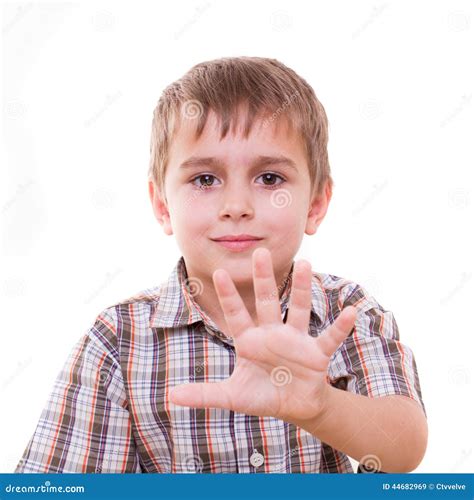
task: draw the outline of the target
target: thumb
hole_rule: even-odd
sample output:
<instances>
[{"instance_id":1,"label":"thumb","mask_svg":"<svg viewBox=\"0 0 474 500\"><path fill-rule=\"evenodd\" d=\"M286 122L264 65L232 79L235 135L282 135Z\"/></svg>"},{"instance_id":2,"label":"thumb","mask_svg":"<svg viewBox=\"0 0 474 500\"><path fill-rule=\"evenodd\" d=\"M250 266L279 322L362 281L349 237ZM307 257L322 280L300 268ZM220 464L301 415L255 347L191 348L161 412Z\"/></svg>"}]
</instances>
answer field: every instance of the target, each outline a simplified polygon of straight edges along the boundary
<instances>
[{"instance_id":1,"label":"thumb","mask_svg":"<svg viewBox=\"0 0 474 500\"><path fill-rule=\"evenodd\" d=\"M226 393L223 386L223 382L217 382L215 383L191 383L179 385L171 390L170 395L170 399L172 403L181 406L186 406L196 408L228 408L227 403Z\"/></svg>"}]
</instances>

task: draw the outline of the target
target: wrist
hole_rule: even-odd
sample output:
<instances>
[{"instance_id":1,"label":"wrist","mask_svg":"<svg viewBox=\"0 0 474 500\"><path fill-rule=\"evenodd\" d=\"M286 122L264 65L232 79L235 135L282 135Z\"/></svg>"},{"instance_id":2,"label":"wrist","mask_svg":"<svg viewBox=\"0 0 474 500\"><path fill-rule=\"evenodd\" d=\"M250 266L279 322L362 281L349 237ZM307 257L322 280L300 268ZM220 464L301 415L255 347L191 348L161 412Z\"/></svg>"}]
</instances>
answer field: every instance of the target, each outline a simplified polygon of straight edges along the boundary
<instances>
[{"instance_id":1,"label":"wrist","mask_svg":"<svg viewBox=\"0 0 474 500\"><path fill-rule=\"evenodd\" d=\"M331 416L336 406L334 396L338 396L334 392L339 390L329 385L331 384L326 383L321 395L318 399L318 411L312 417L303 419L299 418L295 418L291 423L293 423L297 426L310 433L315 434Z\"/></svg>"}]
</instances>

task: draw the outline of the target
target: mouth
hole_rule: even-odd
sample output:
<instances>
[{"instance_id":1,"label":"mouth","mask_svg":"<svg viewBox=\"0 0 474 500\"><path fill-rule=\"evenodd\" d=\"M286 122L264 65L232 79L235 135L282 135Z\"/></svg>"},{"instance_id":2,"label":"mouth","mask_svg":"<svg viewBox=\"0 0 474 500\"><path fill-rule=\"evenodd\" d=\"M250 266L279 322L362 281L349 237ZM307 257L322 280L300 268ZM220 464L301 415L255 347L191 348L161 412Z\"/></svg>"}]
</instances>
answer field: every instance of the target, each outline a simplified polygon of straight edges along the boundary
<instances>
[{"instance_id":1,"label":"mouth","mask_svg":"<svg viewBox=\"0 0 474 500\"><path fill-rule=\"evenodd\" d=\"M214 239L210 239L226 249L236 252L244 251L252 247L264 238L261 238L249 235L239 235L237 236L224 236L220 238Z\"/></svg>"}]
</instances>

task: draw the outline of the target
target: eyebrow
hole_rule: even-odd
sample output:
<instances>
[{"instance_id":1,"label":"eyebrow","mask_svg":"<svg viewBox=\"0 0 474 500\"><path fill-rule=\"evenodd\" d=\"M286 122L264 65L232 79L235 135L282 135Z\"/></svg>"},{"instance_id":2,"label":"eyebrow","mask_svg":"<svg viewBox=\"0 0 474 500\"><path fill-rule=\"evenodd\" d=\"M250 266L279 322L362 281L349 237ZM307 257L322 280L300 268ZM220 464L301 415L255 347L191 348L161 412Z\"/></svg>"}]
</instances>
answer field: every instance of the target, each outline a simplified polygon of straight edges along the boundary
<instances>
[{"instance_id":1,"label":"eyebrow","mask_svg":"<svg viewBox=\"0 0 474 500\"><path fill-rule=\"evenodd\" d=\"M276 156L259 155L252 161L250 166L251 168L262 167L269 165L278 165L288 167L297 171L298 169L295 162L289 158L282 155ZM193 168L206 166L225 167L225 163L217 157L204 157L192 156L180 164L180 168L186 169L187 168Z\"/></svg>"}]
</instances>

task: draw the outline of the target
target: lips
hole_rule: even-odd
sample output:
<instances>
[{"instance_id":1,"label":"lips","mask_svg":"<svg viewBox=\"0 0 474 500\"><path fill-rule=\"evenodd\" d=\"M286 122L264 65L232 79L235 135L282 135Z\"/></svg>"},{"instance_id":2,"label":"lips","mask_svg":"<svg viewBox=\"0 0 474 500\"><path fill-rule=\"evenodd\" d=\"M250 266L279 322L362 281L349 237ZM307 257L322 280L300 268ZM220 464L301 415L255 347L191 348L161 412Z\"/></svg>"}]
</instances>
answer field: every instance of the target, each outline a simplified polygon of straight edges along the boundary
<instances>
[{"instance_id":1,"label":"lips","mask_svg":"<svg viewBox=\"0 0 474 500\"><path fill-rule=\"evenodd\" d=\"M259 241L263 239L252 235L244 234L238 235L227 235L217 238L211 239L220 245L233 252L241 252L246 250L252 247Z\"/></svg>"},{"instance_id":2,"label":"lips","mask_svg":"<svg viewBox=\"0 0 474 500\"><path fill-rule=\"evenodd\" d=\"M247 234L241 234L239 235L227 235L217 238L211 238L215 241L227 241L231 242L238 241L254 241L261 240L262 238L255 236Z\"/></svg>"}]
</instances>

